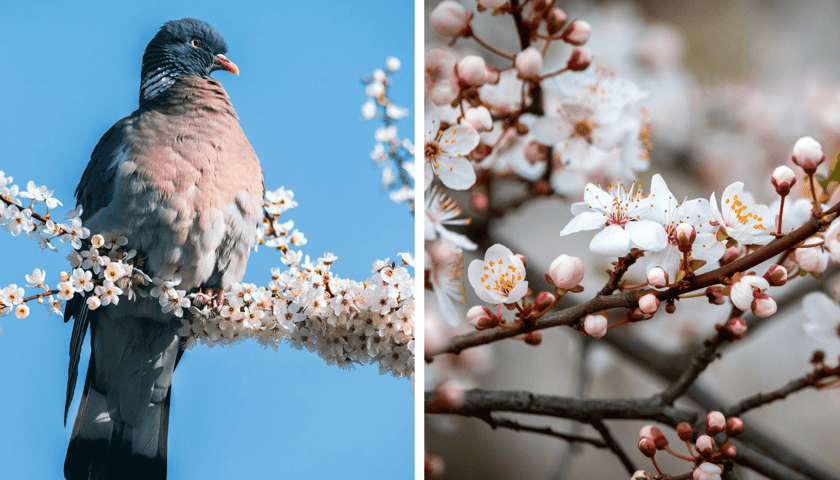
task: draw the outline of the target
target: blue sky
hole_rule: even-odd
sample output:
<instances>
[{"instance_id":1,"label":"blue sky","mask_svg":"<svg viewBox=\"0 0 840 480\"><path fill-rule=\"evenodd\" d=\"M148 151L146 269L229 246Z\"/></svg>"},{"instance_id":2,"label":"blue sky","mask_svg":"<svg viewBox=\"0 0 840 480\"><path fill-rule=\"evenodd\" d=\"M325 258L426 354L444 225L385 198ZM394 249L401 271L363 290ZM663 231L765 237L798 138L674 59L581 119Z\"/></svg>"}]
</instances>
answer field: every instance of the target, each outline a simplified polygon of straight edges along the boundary
<instances>
[{"instance_id":1,"label":"blue sky","mask_svg":"<svg viewBox=\"0 0 840 480\"><path fill-rule=\"evenodd\" d=\"M369 277L372 261L414 249L413 218L404 206L391 203L381 189L378 172L368 157L376 124L361 120L360 107L366 99L360 79L393 55L401 59L403 68L395 74L391 97L399 105L413 109L414 5L410 1L369 0L349 2L115 2L83 3L2 2L0 13L4 73L0 79L4 105L0 133L4 149L0 168L24 189L28 180L47 185L65 205L55 212L62 214L74 204L73 192L97 140L112 124L137 108L141 56L146 45L164 21L186 17L200 18L217 28L228 41L228 57L241 68L239 78L223 71L214 74L224 85L263 167L268 188L291 188L301 206L286 213L309 240L303 251L315 257L329 250L339 257L333 271L359 281ZM375 365L346 371L325 364L316 355L284 346L277 353L250 343L221 348L199 346L187 352L174 376L169 438L169 479L219 478L409 478L413 476L414 402L409 382L379 375ZM34 303L31 316L23 321L9 315L0 320L0 448L4 478L60 478L70 429L62 425L70 326ZM26 283L24 277L36 267L46 269L50 285L56 285L59 271L67 268L65 243L60 254L42 253L34 242L0 231L0 286ZM266 285L272 266L281 266L279 255L266 249L252 255L245 280ZM76 410L90 351L85 345L78 389L69 424ZM398 122L403 137L413 132L413 115Z\"/></svg>"}]
</instances>

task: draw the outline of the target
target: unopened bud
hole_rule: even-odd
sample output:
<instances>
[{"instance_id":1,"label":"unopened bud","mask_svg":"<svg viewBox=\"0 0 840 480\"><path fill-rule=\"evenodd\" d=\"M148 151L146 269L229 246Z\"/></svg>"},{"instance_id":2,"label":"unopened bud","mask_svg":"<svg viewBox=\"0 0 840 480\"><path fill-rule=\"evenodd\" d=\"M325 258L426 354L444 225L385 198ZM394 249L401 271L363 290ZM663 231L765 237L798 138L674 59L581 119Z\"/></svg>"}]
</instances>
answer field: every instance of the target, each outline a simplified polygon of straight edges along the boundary
<instances>
[{"instance_id":1,"label":"unopened bud","mask_svg":"<svg viewBox=\"0 0 840 480\"><path fill-rule=\"evenodd\" d=\"M676 426L676 430L678 435L681 440L686 441L690 441L693 435L693 430L690 424L686 422L682 422Z\"/></svg>"},{"instance_id":2,"label":"unopened bud","mask_svg":"<svg viewBox=\"0 0 840 480\"><path fill-rule=\"evenodd\" d=\"M500 77L500 73L497 69L488 66L486 69L484 81L485 84L492 84L494 85L499 83Z\"/></svg>"},{"instance_id":3,"label":"unopened bud","mask_svg":"<svg viewBox=\"0 0 840 480\"><path fill-rule=\"evenodd\" d=\"M780 265L777 264L770 267L763 277L767 280L770 286L782 286L786 284L787 278L787 270Z\"/></svg>"},{"instance_id":4,"label":"unopened bud","mask_svg":"<svg viewBox=\"0 0 840 480\"><path fill-rule=\"evenodd\" d=\"M566 68L571 71L582 71L589 67L593 59L593 53L588 47L578 47L573 50L567 63Z\"/></svg>"},{"instance_id":5,"label":"unopened bud","mask_svg":"<svg viewBox=\"0 0 840 480\"><path fill-rule=\"evenodd\" d=\"M810 273L821 273L826 270L830 258L830 254L824 251L820 245L815 247L799 248L795 249L795 258L796 262L803 271ZM804 242L807 245L813 245L823 243L823 238L814 235Z\"/></svg>"},{"instance_id":6,"label":"unopened bud","mask_svg":"<svg viewBox=\"0 0 840 480\"><path fill-rule=\"evenodd\" d=\"M645 437L639 440L638 447L640 452L647 457L651 458L655 456L657 450L652 439L647 437Z\"/></svg>"},{"instance_id":7,"label":"unopened bud","mask_svg":"<svg viewBox=\"0 0 840 480\"><path fill-rule=\"evenodd\" d=\"M793 170L786 166L779 166L774 171L771 177L771 182L780 196L785 196L789 194L792 186L794 185L797 179Z\"/></svg>"},{"instance_id":8,"label":"unopened bud","mask_svg":"<svg viewBox=\"0 0 840 480\"><path fill-rule=\"evenodd\" d=\"M736 339L741 339L745 334L747 330L747 326L745 322L739 317L735 317L728 319L723 328L729 333Z\"/></svg>"},{"instance_id":9,"label":"unopened bud","mask_svg":"<svg viewBox=\"0 0 840 480\"><path fill-rule=\"evenodd\" d=\"M468 31L469 27L469 22L472 16L460 3L449 0L445 0L433 9L429 16L429 20L432 27L437 33L446 38L454 39L462 35Z\"/></svg>"},{"instance_id":10,"label":"unopened bud","mask_svg":"<svg viewBox=\"0 0 840 480\"><path fill-rule=\"evenodd\" d=\"M666 313L671 314L672 314L676 311L676 307L674 303L668 303L665 309Z\"/></svg>"},{"instance_id":11,"label":"unopened bud","mask_svg":"<svg viewBox=\"0 0 840 480\"><path fill-rule=\"evenodd\" d=\"M777 310L777 305L774 299L765 294L760 292L756 292L751 307L754 314L760 318L765 318L774 314Z\"/></svg>"},{"instance_id":12,"label":"unopened bud","mask_svg":"<svg viewBox=\"0 0 840 480\"><path fill-rule=\"evenodd\" d=\"M706 462L707 463L703 463L695 469L692 475L692 480L721 480L721 476L722 470L718 465Z\"/></svg>"},{"instance_id":13,"label":"unopened bud","mask_svg":"<svg viewBox=\"0 0 840 480\"><path fill-rule=\"evenodd\" d=\"M737 448L731 444L727 444L720 449L721 458L726 459L730 459L734 458L737 454Z\"/></svg>"},{"instance_id":14,"label":"unopened bud","mask_svg":"<svg viewBox=\"0 0 840 480\"><path fill-rule=\"evenodd\" d=\"M464 121L475 129L479 133L481 133L492 129L492 119L488 109L482 105L477 107L471 107L466 110L464 116Z\"/></svg>"},{"instance_id":15,"label":"unopened bud","mask_svg":"<svg viewBox=\"0 0 840 480\"><path fill-rule=\"evenodd\" d=\"M650 480L650 475L649 477L648 473L643 470L638 470L632 474L630 478L630 480Z\"/></svg>"},{"instance_id":16,"label":"unopened bud","mask_svg":"<svg viewBox=\"0 0 840 480\"><path fill-rule=\"evenodd\" d=\"M647 277L648 284L653 287L658 288L662 288L667 286L669 282L668 274L662 268L657 266L653 268L648 272Z\"/></svg>"},{"instance_id":17,"label":"unopened bud","mask_svg":"<svg viewBox=\"0 0 840 480\"><path fill-rule=\"evenodd\" d=\"M705 457L711 455L713 452L715 443L711 437L707 435L700 435L695 444L696 449L700 455Z\"/></svg>"},{"instance_id":18,"label":"unopened bud","mask_svg":"<svg viewBox=\"0 0 840 480\"><path fill-rule=\"evenodd\" d=\"M457 64L457 71L459 82L464 84L467 86L479 86L483 85L486 73L486 64L483 58L475 55L468 55L460 60Z\"/></svg>"},{"instance_id":19,"label":"unopened bud","mask_svg":"<svg viewBox=\"0 0 840 480\"><path fill-rule=\"evenodd\" d=\"M724 431L726 423L726 418L721 412L717 411L712 411L707 414L705 425L705 430L708 436L714 436Z\"/></svg>"},{"instance_id":20,"label":"unopened bud","mask_svg":"<svg viewBox=\"0 0 840 480\"><path fill-rule=\"evenodd\" d=\"M696 238L696 231L693 225L684 222L680 222L675 229L674 232L677 242L677 246L681 253L689 253Z\"/></svg>"},{"instance_id":21,"label":"unopened bud","mask_svg":"<svg viewBox=\"0 0 840 480\"><path fill-rule=\"evenodd\" d=\"M500 319L490 311L487 307L481 306L472 306L467 313L467 321L478 330L482 330L496 327L499 323Z\"/></svg>"},{"instance_id":22,"label":"unopened bud","mask_svg":"<svg viewBox=\"0 0 840 480\"><path fill-rule=\"evenodd\" d=\"M740 243L736 245L725 249L724 253L722 257L719 261L721 265L725 265L741 257L746 253L746 248Z\"/></svg>"},{"instance_id":23,"label":"unopened bud","mask_svg":"<svg viewBox=\"0 0 840 480\"><path fill-rule=\"evenodd\" d=\"M729 437L735 437L741 434L745 431L745 425L743 421L738 417L731 417L726 421L726 425L725 429L726 433Z\"/></svg>"},{"instance_id":24,"label":"unopened bud","mask_svg":"<svg viewBox=\"0 0 840 480\"><path fill-rule=\"evenodd\" d=\"M526 160L533 165L539 162L547 161L550 148L535 141L531 141L524 147L523 153Z\"/></svg>"},{"instance_id":25,"label":"unopened bud","mask_svg":"<svg viewBox=\"0 0 840 480\"><path fill-rule=\"evenodd\" d=\"M450 379L440 384L433 394L430 403L430 407L431 411L444 411L452 409L456 409L463 405L464 397L465 397L463 387L458 381Z\"/></svg>"},{"instance_id":26,"label":"unopened bud","mask_svg":"<svg viewBox=\"0 0 840 480\"><path fill-rule=\"evenodd\" d=\"M646 294L639 299L639 309L644 313L649 314L653 314L658 310L659 302L658 298L652 294Z\"/></svg>"},{"instance_id":27,"label":"unopened bud","mask_svg":"<svg viewBox=\"0 0 840 480\"><path fill-rule=\"evenodd\" d=\"M548 34L552 36L558 33L563 27L568 19L568 15L560 8L552 8L548 13L546 17L546 23Z\"/></svg>"},{"instance_id":28,"label":"unopened bud","mask_svg":"<svg viewBox=\"0 0 840 480\"><path fill-rule=\"evenodd\" d=\"M639 438L649 438L653 440L657 437L663 435L662 431L653 425L648 424L641 428L639 432Z\"/></svg>"},{"instance_id":29,"label":"unopened bud","mask_svg":"<svg viewBox=\"0 0 840 480\"><path fill-rule=\"evenodd\" d=\"M606 318L601 315L587 315L584 322L584 331L588 334L596 338L602 338L606 334L608 323Z\"/></svg>"},{"instance_id":30,"label":"unopened bud","mask_svg":"<svg viewBox=\"0 0 840 480\"><path fill-rule=\"evenodd\" d=\"M792 159L796 165L802 167L806 174L812 174L816 172L816 169L825 159L820 143L810 137L802 137L794 144Z\"/></svg>"},{"instance_id":31,"label":"unopened bud","mask_svg":"<svg viewBox=\"0 0 840 480\"><path fill-rule=\"evenodd\" d=\"M534 306L538 312L544 312L548 310L553 307L556 301L556 296L549 292L540 292L535 299Z\"/></svg>"},{"instance_id":32,"label":"unopened bud","mask_svg":"<svg viewBox=\"0 0 840 480\"><path fill-rule=\"evenodd\" d=\"M554 286L562 290L568 291L580 284L585 274L583 262L580 258L563 254L554 259L549 268L549 275Z\"/></svg>"},{"instance_id":33,"label":"unopened bud","mask_svg":"<svg viewBox=\"0 0 840 480\"><path fill-rule=\"evenodd\" d=\"M528 80L538 80L540 72L542 68L542 57L537 49L533 47L529 47L518 53L515 58L514 65L520 78Z\"/></svg>"},{"instance_id":34,"label":"unopened bud","mask_svg":"<svg viewBox=\"0 0 840 480\"><path fill-rule=\"evenodd\" d=\"M563 41L576 46L582 45L588 41L591 33L591 28L588 22L581 20L574 20L562 34L560 37Z\"/></svg>"},{"instance_id":35,"label":"unopened bud","mask_svg":"<svg viewBox=\"0 0 840 480\"><path fill-rule=\"evenodd\" d=\"M707 288L705 293L707 298L711 304L718 305L723 305L726 301L727 296L726 296L724 291L724 287L720 286L712 286Z\"/></svg>"},{"instance_id":36,"label":"unopened bud","mask_svg":"<svg viewBox=\"0 0 840 480\"><path fill-rule=\"evenodd\" d=\"M522 263L524 267L527 267L527 257L522 254L515 254L515 255Z\"/></svg>"},{"instance_id":37,"label":"unopened bud","mask_svg":"<svg viewBox=\"0 0 840 480\"><path fill-rule=\"evenodd\" d=\"M425 478L435 478L440 477L443 473L445 469L444 463L442 459L438 456L430 454L426 451L424 461L424 470Z\"/></svg>"},{"instance_id":38,"label":"unopened bud","mask_svg":"<svg viewBox=\"0 0 840 480\"><path fill-rule=\"evenodd\" d=\"M525 343L529 345L535 346L540 345L543 339L543 336L541 332L530 332L524 335L524 339Z\"/></svg>"}]
</instances>

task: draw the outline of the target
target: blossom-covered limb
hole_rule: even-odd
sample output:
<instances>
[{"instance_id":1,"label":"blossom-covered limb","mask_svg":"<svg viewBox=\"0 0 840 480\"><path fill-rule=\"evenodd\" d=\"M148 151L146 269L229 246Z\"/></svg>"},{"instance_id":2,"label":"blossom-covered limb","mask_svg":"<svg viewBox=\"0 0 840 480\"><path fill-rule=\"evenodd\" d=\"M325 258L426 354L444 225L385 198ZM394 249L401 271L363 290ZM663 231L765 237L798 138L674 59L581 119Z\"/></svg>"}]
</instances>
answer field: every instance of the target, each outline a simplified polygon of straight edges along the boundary
<instances>
[{"instance_id":1,"label":"blossom-covered limb","mask_svg":"<svg viewBox=\"0 0 840 480\"><path fill-rule=\"evenodd\" d=\"M695 276L684 286L676 286L664 291L657 291L651 288L634 290L607 296L596 297L582 304L556 312L550 312L541 318L529 330L537 330L561 325L574 326L587 315L614 308L634 308L642 296L649 293L655 294L660 300L675 299L678 295L695 291L717 284L739 272L745 271L785 251L810 237L829 223L825 219L840 211L840 204L836 204L826 211L823 217L819 218L814 217L797 229L782 237L777 238L750 254L709 272ZM486 344L516 335L522 332L496 328L456 336L449 339L437 350L424 352L427 360L442 353L458 353L464 349Z\"/></svg>"}]
</instances>

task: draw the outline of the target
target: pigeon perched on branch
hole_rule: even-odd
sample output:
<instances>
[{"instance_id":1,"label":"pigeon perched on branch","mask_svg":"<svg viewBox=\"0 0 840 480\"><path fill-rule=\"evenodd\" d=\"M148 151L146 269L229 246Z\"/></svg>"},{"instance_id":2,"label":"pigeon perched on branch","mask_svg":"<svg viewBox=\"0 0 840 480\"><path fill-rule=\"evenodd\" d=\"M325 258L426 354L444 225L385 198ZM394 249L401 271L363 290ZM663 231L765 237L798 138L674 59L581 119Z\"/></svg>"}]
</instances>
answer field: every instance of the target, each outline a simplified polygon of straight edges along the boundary
<instances>
[{"instance_id":1,"label":"pigeon perched on branch","mask_svg":"<svg viewBox=\"0 0 840 480\"><path fill-rule=\"evenodd\" d=\"M142 61L139 108L109 129L96 146L75 193L85 226L94 234L129 239L125 249L136 249L141 270L151 277L181 283L176 287L187 292L225 287L242 279L262 214L264 183L259 160L242 130L225 89L209 75L221 69L238 75L238 67L225 57L227 43L213 27L197 19L167 21L147 46ZM80 351L89 325L91 332L91 358L64 466L66 479L164 479L166 474L168 420L173 372L184 351L178 335L180 317L163 312L158 298L142 297L90 310L84 298L77 296L67 304L65 321L75 318L71 343L65 421L75 388Z\"/></svg>"}]
</instances>

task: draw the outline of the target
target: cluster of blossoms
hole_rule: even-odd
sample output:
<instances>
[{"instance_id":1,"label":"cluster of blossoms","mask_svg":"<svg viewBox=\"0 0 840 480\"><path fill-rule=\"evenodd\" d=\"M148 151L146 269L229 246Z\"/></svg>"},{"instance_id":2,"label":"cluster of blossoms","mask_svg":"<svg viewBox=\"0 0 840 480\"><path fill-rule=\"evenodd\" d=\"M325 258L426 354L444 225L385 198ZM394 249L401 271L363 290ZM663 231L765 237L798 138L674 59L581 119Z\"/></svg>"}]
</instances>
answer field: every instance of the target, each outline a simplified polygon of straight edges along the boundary
<instances>
[{"instance_id":1,"label":"cluster of blossoms","mask_svg":"<svg viewBox=\"0 0 840 480\"><path fill-rule=\"evenodd\" d=\"M639 104L646 96L633 84L602 68L589 68L593 53L585 46L592 29L585 20L570 20L565 12L550 2L532 2L523 10L501 1L479 1L477 16L456 1L446 0L437 5L429 15L430 26L448 46L427 50L425 61L425 87L426 105L424 134L426 217L427 286L435 291L444 319L454 326L458 323L453 301L463 301L460 259L463 251L477 248L466 236L451 231L451 227L468 224L457 201L443 190L469 191L471 208L480 214L492 207L486 190L495 178L514 178L529 189L523 199L536 195L575 195L586 182L633 174L649 167L646 114ZM529 38L540 43L523 47L518 53L505 52L482 39L495 29L483 23L496 16L510 16L530 30ZM482 55L462 54L453 48L460 39L473 38L484 50L504 60L494 64Z\"/></svg>"},{"instance_id":2,"label":"cluster of blossoms","mask_svg":"<svg viewBox=\"0 0 840 480\"><path fill-rule=\"evenodd\" d=\"M330 364L348 367L355 363L379 363L381 373L414 378L414 279L407 268L415 265L410 253L401 254L399 263L380 260L374 263L373 276L364 282L342 279L332 274L330 267L337 258L330 253L314 262L290 247L305 245L306 239L290 222L280 222L280 215L296 205L292 192L282 188L265 194L265 222L259 229L258 243L281 250L288 271L272 270L272 280L267 287L235 283L223 292L188 292L178 288L182 278L151 278L140 270L135 263L137 251L126 247L130 241L122 236L114 238L91 233L82 224L79 210L70 211L66 224L49 221L49 211L42 216L31 209L41 200L50 208L60 204L45 187L35 187L33 182L24 193L0 172L0 199L6 205L2 215L4 227L15 236L24 231L44 248L55 250L50 241L56 238L72 244L75 249L68 256L73 272L61 272L56 290L46 285L46 273L38 268L25 278L30 286L44 291L27 297L23 288L13 284L0 290L0 317L14 311L18 319L29 316L28 302L34 300L45 304L51 313L61 313L63 303L80 294L91 310L119 303L124 295L130 302L139 296L157 298L163 311L182 318L181 335L186 338L188 348L200 342L212 345L233 343L249 337L276 349L278 341L287 340L292 346L316 352ZM23 208L21 198L30 198L30 205Z\"/></svg>"},{"instance_id":3,"label":"cluster of blossoms","mask_svg":"<svg viewBox=\"0 0 840 480\"><path fill-rule=\"evenodd\" d=\"M406 203L411 211L415 211L414 198L414 145L411 138L399 138L396 122L410 114L409 110L393 103L388 97L388 92L391 82L391 74L400 69L401 63L399 59L393 56L386 59L386 70L376 69L371 76L366 76L362 79L368 99L362 106L362 115L365 120L379 120L385 125L376 129L375 136L376 143L370 157L380 169L383 188L390 193L391 200L397 203Z\"/></svg>"},{"instance_id":4,"label":"cluster of blossoms","mask_svg":"<svg viewBox=\"0 0 840 480\"><path fill-rule=\"evenodd\" d=\"M221 302L214 296L200 292L188 294L185 306L189 307L189 318L184 318L180 335L186 338L188 348L198 343L213 345L235 343L247 338L254 338L262 344L276 349L279 341L286 340L294 347L315 352L329 364L348 367L356 363L378 363L382 374L414 377L414 280L407 267L415 265L412 256L404 252L399 264L385 260L374 262L371 279L361 282L339 278L329 270L336 257L330 254L313 262L308 258L284 271L272 269L272 279L266 288L251 284L233 284L225 291ZM166 297L179 317L178 303L184 298L184 291L174 289L176 282L164 282L159 293L162 306Z\"/></svg>"},{"instance_id":5,"label":"cluster of blossoms","mask_svg":"<svg viewBox=\"0 0 840 480\"><path fill-rule=\"evenodd\" d=\"M737 452L735 445L730 444L729 440L745 432L745 426L743 421L737 417L726 418L721 412L713 411L707 414L705 424L705 434L698 436L692 445L694 433L691 425L685 422L678 424L676 430L680 440L684 442L687 448L688 455L682 455L677 453L670 448L667 438L660 429L652 425L647 425L640 430L638 448L642 454L651 459L658 474L667 477L660 468L656 461L655 456L658 451L664 451L676 458L690 462L695 465L692 475L692 480L720 480L724 469L719 462L732 459L736 456ZM631 475L630 480L649 480L653 478L649 472L640 470ZM714 437L726 435L720 444L716 446Z\"/></svg>"}]
</instances>

